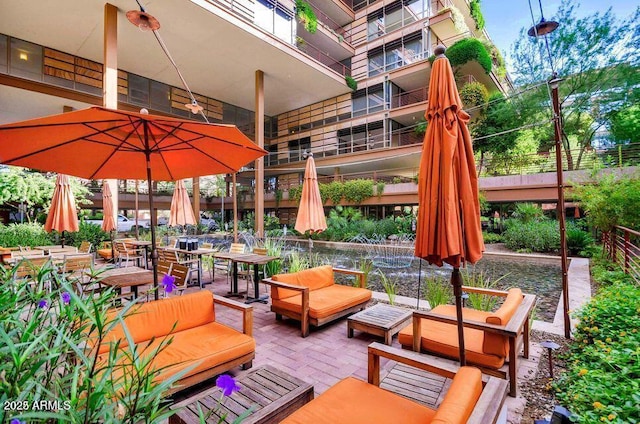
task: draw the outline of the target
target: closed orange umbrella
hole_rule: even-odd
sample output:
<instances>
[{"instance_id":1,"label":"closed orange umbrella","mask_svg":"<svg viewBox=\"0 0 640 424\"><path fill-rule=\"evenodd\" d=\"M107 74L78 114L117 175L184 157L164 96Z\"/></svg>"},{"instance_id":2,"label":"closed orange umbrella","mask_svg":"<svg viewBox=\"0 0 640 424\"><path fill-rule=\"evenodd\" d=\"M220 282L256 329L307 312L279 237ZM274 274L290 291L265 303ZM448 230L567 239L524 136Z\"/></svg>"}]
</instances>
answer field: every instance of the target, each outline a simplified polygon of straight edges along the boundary
<instances>
[{"instance_id":1,"label":"closed orange umbrella","mask_svg":"<svg viewBox=\"0 0 640 424\"><path fill-rule=\"evenodd\" d=\"M117 229L117 225L115 220L112 195L110 187L108 183L104 180L102 190L103 194L102 198L103 200L103 221L101 226L102 230L106 232L110 232Z\"/></svg>"},{"instance_id":2,"label":"closed orange umbrella","mask_svg":"<svg viewBox=\"0 0 640 424\"><path fill-rule=\"evenodd\" d=\"M63 174L58 174L57 176L50 209L44 227L46 232L50 232L54 230L58 231L62 234L61 241L62 246L64 247L64 231L78 232L79 228L74 196L70 186L68 176Z\"/></svg>"},{"instance_id":3,"label":"closed orange umbrella","mask_svg":"<svg viewBox=\"0 0 640 424\"><path fill-rule=\"evenodd\" d=\"M266 154L265 150L255 144L233 125L211 124L184 119L150 115L143 110L139 113L96 107L10 124L0 125L0 163L69 174L88 179L146 179L150 188L154 179L168 181L207 175L235 172L245 165ZM155 235L156 217L151 213L151 255L154 272L154 287L157 287L157 255ZM150 211L154 210L152 189L148 191Z\"/></svg>"},{"instance_id":4,"label":"closed orange umbrella","mask_svg":"<svg viewBox=\"0 0 640 424\"><path fill-rule=\"evenodd\" d=\"M327 227L322 200L320 194L315 163L312 154L309 154L306 165L303 184L302 192L295 225L296 231L303 233L307 232L316 233L324 231Z\"/></svg>"},{"instance_id":5,"label":"closed orange umbrella","mask_svg":"<svg viewBox=\"0 0 640 424\"><path fill-rule=\"evenodd\" d=\"M170 208L170 216L168 224L170 226L178 226L195 225L196 221L191 203L185 186L183 180L179 180L176 182Z\"/></svg>"},{"instance_id":6,"label":"closed orange umbrella","mask_svg":"<svg viewBox=\"0 0 640 424\"><path fill-rule=\"evenodd\" d=\"M415 250L415 256L425 259L430 263L440 266L447 263L453 266L452 282L456 300L461 365L465 363L461 297L461 279L459 267L466 262L475 263L481 258L484 247L481 229L478 193L478 183L471 140L467 125L470 116L463 110L450 63L444 54L444 47L438 46L432 69L428 97L428 108L425 115L428 122L423 147L419 173L419 204Z\"/></svg>"}]
</instances>

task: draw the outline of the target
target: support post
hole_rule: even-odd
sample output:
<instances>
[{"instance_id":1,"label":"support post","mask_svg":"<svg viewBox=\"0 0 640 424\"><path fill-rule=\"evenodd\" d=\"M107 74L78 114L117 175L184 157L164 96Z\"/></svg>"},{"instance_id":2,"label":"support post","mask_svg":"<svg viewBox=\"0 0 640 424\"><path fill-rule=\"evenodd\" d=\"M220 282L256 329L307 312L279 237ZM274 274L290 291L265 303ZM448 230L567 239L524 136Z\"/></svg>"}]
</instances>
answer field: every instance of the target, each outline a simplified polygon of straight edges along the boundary
<instances>
[{"instance_id":1,"label":"support post","mask_svg":"<svg viewBox=\"0 0 640 424\"><path fill-rule=\"evenodd\" d=\"M118 10L116 6L106 3L104 7L103 60L104 65L103 72L103 106L107 108L117 109L118 105L118 91L117 44L117 14ZM116 179L110 179L106 181L110 188L112 195L113 208L112 212L116 223L117 221L119 197L118 182Z\"/></svg>"},{"instance_id":2,"label":"support post","mask_svg":"<svg viewBox=\"0 0 640 424\"><path fill-rule=\"evenodd\" d=\"M254 196L255 226L256 234L260 237L264 237L264 157L259 157L255 163L255 191ZM260 148L264 148L264 73L260 70L255 70L255 142Z\"/></svg>"}]
</instances>

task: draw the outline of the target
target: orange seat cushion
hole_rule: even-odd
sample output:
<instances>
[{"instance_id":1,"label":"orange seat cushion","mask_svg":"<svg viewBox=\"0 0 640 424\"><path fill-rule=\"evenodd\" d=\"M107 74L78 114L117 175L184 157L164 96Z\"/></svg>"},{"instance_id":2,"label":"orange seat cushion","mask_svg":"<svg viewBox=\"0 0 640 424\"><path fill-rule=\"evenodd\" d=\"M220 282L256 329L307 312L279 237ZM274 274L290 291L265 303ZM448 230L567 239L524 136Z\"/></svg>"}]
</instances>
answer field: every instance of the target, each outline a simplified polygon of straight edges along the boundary
<instances>
[{"instance_id":1,"label":"orange seat cushion","mask_svg":"<svg viewBox=\"0 0 640 424\"><path fill-rule=\"evenodd\" d=\"M165 337L159 337L151 342L145 341L137 344L137 348L141 358L147 359L162 342L172 338L171 343L155 355L149 365L152 369L161 370L154 380L160 381L188 368L193 367L180 378L185 378L248 354L255 352L255 340L251 337L219 323L213 322L207 324L177 332ZM116 368L116 379L122 375L122 371ZM130 359L125 362L130 364Z\"/></svg>"},{"instance_id":2,"label":"orange seat cushion","mask_svg":"<svg viewBox=\"0 0 640 424\"><path fill-rule=\"evenodd\" d=\"M458 335L456 325L425 319L421 319L421 349L430 352L443 356L455 359L459 359ZM464 335L466 359L468 363L496 369L502 367L506 357L484 353L483 346L485 333L481 330L464 328ZM398 339L399 343L405 347L411 348L413 344L413 328L410 324L399 332ZM463 317L468 320L485 322L487 312L464 308ZM456 317L454 305L440 305L432 310L433 313Z\"/></svg>"},{"instance_id":3,"label":"orange seat cushion","mask_svg":"<svg viewBox=\"0 0 640 424\"><path fill-rule=\"evenodd\" d=\"M498 310L492 313L487 315L485 322L489 324L500 325L505 326L514 314L523 301L522 291L518 288L511 288L503 303ZM506 357L508 355L509 345L508 337L503 336L496 334L486 333L483 348L485 353Z\"/></svg>"},{"instance_id":4,"label":"orange seat cushion","mask_svg":"<svg viewBox=\"0 0 640 424\"><path fill-rule=\"evenodd\" d=\"M322 319L349 308L360 304L366 302L371 299L372 294L371 290L335 284L331 286L309 292L309 317L316 319ZM301 313L302 295L297 295L278 300L272 298L272 305L293 312Z\"/></svg>"},{"instance_id":5,"label":"orange seat cushion","mask_svg":"<svg viewBox=\"0 0 640 424\"><path fill-rule=\"evenodd\" d=\"M302 287L307 287L312 291L329 286L334 285L334 280L333 269L331 265L326 265L288 274L277 274L272 277L273 280L282 282ZM272 299L280 300L300 294L299 292L276 287L273 287L271 294Z\"/></svg>"},{"instance_id":6,"label":"orange seat cushion","mask_svg":"<svg viewBox=\"0 0 640 424\"><path fill-rule=\"evenodd\" d=\"M204 290L195 293L142 304L131 308L124 321L133 341L137 344L155 338L162 337L170 333L175 333L210 323L215 321L213 293L209 291ZM109 343L120 340L120 347L126 346L127 342L121 324L117 324L105 335L104 342L99 349L99 353L103 353L109 350ZM118 314L118 310L113 310L108 313L108 320L112 320Z\"/></svg>"},{"instance_id":7,"label":"orange seat cushion","mask_svg":"<svg viewBox=\"0 0 640 424\"><path fill-rule=\"evenodd\" d=\"M430 424L465 424L471 415L483 389L480 370L472 367L461 367L456 374L451 385Z\"/></svg>"},{"instance_id":8,"label":"orange seat cushion","mask_svg":"<svg viewBox=\"0 0 640 424\"><path fill-rule=\"evenodd\" d=\"M327 423L334 424L343 423L356 424L385 423L424 424L431 421L436 412L431 409L385 390L352 377L344 379L298 410L281 422L283 424L310 424Z\"/></svg>"},{"instance_id":9,"label":"orange seat cushion","mask_svg":"<svg viewBox=\"0 0 640 424\"><path fill-rule=\"evenodd\" d=\"M97 254L104 259L111 259L112 257L112 249L110 248L106 248L104 249L100 249L96 250Z\"/></svg>"}]
</instances>

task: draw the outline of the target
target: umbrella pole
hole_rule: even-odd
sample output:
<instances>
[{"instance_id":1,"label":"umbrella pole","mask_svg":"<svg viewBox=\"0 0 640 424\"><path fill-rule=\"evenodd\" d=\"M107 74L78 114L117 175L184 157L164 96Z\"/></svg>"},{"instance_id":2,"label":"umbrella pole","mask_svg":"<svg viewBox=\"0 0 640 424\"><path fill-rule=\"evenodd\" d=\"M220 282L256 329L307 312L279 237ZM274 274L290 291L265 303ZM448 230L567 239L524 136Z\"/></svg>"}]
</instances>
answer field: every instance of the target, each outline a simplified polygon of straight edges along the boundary
<instances>
[{"instance_id":1,"label":"umbrella pole","mask_svg":"<svg viewBox=\"0 0 640 424\"><path fill-rule=\"evenodd\" d=\"M64 229L61 233L61 247L64 248L65 240L65 233Z\"/></svg>"},{"instance_id":2,"label":"umbrella pole","mask_svg":"<svg viewBox=\"0 0 640 424\"><path fill-rule=\"evenodd\" d=\"M154 206L152 188L152 180L150 158L151 153L148 144L148 123L145 122L144 131L145 142L147 145L147 149L145 153L146 157L147 171L147 180L149 189L148 192L148 197L150 210L151 226L151 257L153 277L154 296L156 301L159 299L158 286L157 266L158 260L158 255L155 236L156 232L156 215L154 212Z\"/></svg>"},{"instance_id":3,"label":"umbrella pole","mask_svg":"<svg viewBox=\"0 0 640 424\"><path fill-rule=\"evenodd\" d=\"M453 287L455 298L457 321L459 348L460 366L466 366L466 359L463 327L462 298L462 279L459 268L455 267L453 270L451 278L451 283Z\"/></svg>"},{"instance_id":4,"label":"umbrella pole","mask_svg":"<svg viewBox=\"0 0 640 424\"><path fill-rule=\"evenodd\" d=\"M419 310L420 293L421 289L421 278L422 262L422 258L419 258L419 266L418 285L418 289L417 298L416 309Z\"/></svg>"}]
</instances>

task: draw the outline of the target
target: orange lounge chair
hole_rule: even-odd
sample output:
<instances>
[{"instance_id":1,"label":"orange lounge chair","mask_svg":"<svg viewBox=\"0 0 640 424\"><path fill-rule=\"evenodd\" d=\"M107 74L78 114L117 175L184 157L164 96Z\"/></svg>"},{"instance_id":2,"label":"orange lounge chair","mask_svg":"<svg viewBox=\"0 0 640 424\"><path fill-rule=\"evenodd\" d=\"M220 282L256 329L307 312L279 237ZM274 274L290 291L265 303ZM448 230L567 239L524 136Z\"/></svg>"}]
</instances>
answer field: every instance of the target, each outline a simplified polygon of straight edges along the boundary
<instances>
[{"instance_id":1,"label":"orange lounge chair","mask_svg":"<svg viewBox=\"0 0 640 424\"><path fill-rule=\"evenodd\" d=\"M510 396L515 397L517 385L517 354L523 347L523 357L529 358L529 322L531 311L535 303L535 296L522 293L520 289L514 288L507 291L492 290L463 286L463 291L503 297L504 301L499 309L494 312L486 312L463 307L463 313L466 357L467 363L480 367L484 373L510 380ZM440 305L428 312L415 311L413 315L413 323L401 330L398 336L398 341L404 348L429 353L448 358L459 359L456 310L454 305ZM505 368L505 362L508 358L508 372Z\"/></svg>"},{"instance_id":2,"label":"orange lounge chair","mask_svg":"<svg viewBox=\"0 0 640 424\"><path fill-rule=\"evenodd\" d=\"M373 423L434 424L456 424L460 423L485 424L495 423L502 415L507 386L506 381L493 377L483 377L478 368L468 367L456 368L424 355L409 351L404 351L378 343L374 343L369 346L369 366L368 383L351 377L342 380L283 420L281 424L369 424ZM380 383L380 356L449 378L454 379L438 409L433 409L386 390L379 387Z\"/></svg>"},{"instance_id":3,"label":"orange lounge chair","mask_svg":"<svg viewBox=\"0 0 640 424\"><path fill-rule=\"evenodd\" d=\"M275 312L277 321L281 319L283 315L301 322L301 329L302 337L307 337L309 333L309 325L319 326L363 309L370 300L372 295L371 291L365 288L366 284L364 273L357 271L335 269L329 265L327 265L288 274L278 274L261 281L271 286L271 311ZM353 275L357 276L359 283L359 287L347 286L334 283L334 272Z\"/></svg>"}]
</instances>

